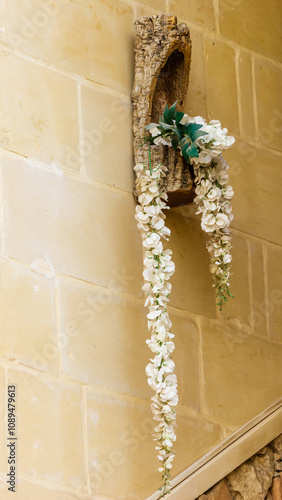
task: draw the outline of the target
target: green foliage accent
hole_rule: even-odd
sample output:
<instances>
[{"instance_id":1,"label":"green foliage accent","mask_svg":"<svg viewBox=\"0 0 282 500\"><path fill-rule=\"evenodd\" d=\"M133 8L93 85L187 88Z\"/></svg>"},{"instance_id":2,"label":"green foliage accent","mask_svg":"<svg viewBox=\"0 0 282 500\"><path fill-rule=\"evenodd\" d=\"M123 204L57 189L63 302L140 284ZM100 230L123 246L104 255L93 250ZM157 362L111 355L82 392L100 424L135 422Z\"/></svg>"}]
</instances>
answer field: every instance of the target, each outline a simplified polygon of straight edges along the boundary
<instances>
[{"instance_id":1,"label":"green foliage accent","mask_svg":"<svg viewBox=\"0 0 282 500\"><path fill-rule=\"evenodd\" d=\"M188 162L190 162L190 158L199 157L198 148L195 142L198 138L207 134L207 132L201 130L203 125L195 123L182 124L180 123L185 113L176 110L177 100L170 108L166 105L163 115L159 119L159 123L150 123L144 129L148 131L154 128L158 128L159 134L155 136L143 137L143 143L139 147L146 143L149 143L149 159L150 171L152 171L150 145L154 144L154 140L159 137L166 139L170 138L172 146L175 150L180 149L183 157ZM223 306L230 298L234 298L230 291L228 286L223 282L216 285L216 302L221 311ZM164 487L160 489L162 493L160 498L168 493L166 482Z\"/></svg>"},{"instance_id":2,"label":"green foliage accent","mask_svg":"<svg viewBox=\"0 0 282 500\"><path fill-rule=\"evenodd\" d=\"M235 298L235 296L230 292L229 288L226 284L222 285L219 284L217 287L216 297L217 301L216 303L219 307L219 308L221 312L222 308L224 305L229 299L230 298Z\"/></svg>"},{"instance_id":3,"label":"green foliage accent","mask_svg":"<svg viewBox=\"0 0 282 500\"><path fill-rule=\"evenodd\" d=\"M183 118L184 114L185 113L181 112L177 111L176 114L176 116L175 121L177 125L178 125L182 118Z\"/></svg>"},{"instance_id":4,"label":"green foliage accent","mask_svg":"<svg viewBox=\"0 0 282 500\"><path fill-rule=\"evenodd\" d=\"M198 150L195 141L198 138L207 134L206 132L200 130L203 125L191 123L184 125L180 123L185 113L176 110L177 100L170 108L166 105L163 115L159 120L159 124L151 123L145 127L145 130L149 130L156 127L160 133L154 137L145 137L143 138L145 142L153 143L155 138L158 137L170 138L174 149L180 148L183 156L188 162L190 157L198 157Z\"/></svg>"}]
</instances>

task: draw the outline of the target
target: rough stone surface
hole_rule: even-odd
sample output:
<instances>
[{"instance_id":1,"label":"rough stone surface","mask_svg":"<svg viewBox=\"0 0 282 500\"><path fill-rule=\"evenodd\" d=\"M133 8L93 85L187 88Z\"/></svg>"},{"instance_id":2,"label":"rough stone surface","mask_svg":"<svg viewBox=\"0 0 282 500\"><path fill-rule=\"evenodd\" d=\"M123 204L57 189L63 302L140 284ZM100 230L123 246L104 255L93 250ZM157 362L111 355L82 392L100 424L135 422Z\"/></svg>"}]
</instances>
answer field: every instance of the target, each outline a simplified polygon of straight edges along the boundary
<instances>
[{"instance_id":1,"label":"rough stone surface","mask_svg":"<svg viewBox=\"0 0 282 500\"><path fill-rule=\"evenodd\" d=\"M144 131L144 127L151 122L157 122L166 105L170 106L178 100L178 109L183 110L188 85L191 55L191 44L189 30L185 24L177 25L177 17L169 15L154 15L150 17L142 17L140 21L135 21L135 77L132 94L133 108L134 151L135 163L146 161L148 165L148 145L142 146L144 136L150 134ZM152 161L159 162L168 167L168 172L165 182L166 191L171 192L180 191L179 197L192 189L193 183L188 163L176 152L166 146L151 147ZM177 205L172 199L169 206Z\"/></svg>"},{"instance_id":2,"label":"rough stone surface","mask_svg":"<svg viewBox=\"0 0 282 500\"><path fill-rule=\"evenodd\" d=\"M234 499L235 500L254 500L255 497L258 500L264 500L266 492L262 488L261 484L256 475L255 467L249 463L244 464L227 476L229 483L229 488Z\"/></svg>"},{"instance_id":3,"label":"rough stone surface","mask_svg":"<svg viewBox=\"0 0 282 500\"><path fill-rule=\"evenodd\" d=\"M254 456L244 464L227 476L230 486L231 493L236 500L252 500L256 497L256 500L264 500L272 483L272 479L274 474L274 462L273 451L268 447L263 454Z\"/></svg>"},{"instance_id":4,"label":"rough stone surface","mask_svg":"<svg viewBox=\"0 0 282 500\"><path fill-rule=\"evenodd\" d=\"M272 498L274 500L282 500L282 476L280 476L273 479L273 482L271 490Z\"/></svg>"},{"instance_id":5,"label":"rough stone surface","mask_svg":"<svg viewBox=\"0 0 282 500\"><path fill-rule=\"evenodd\" d=\"M280 457L282 461L282 434L280 434L273 442L273 447L276 449L280 456Z\"/></svg>"},{"instance_id":6,"label":"rough stone surface","mask_svg":"<svg viewBox=\"0 0 282 500\"><path fill-rule=\"evenodd\" d=\"M227 481L228 480L224 479L218 483L210 490L204 494L200 496L198 500L232 500L232 497L229 490Z\"/></svg>"},{"instance_id":7,"label":"rough stone surface","mask_svg":"<svg viewBox=\"0 0 282 500\"><path fill-rule=\"evenodd\" d=\"M198 498L198 500L282 500L282 483L281 460L281 454L282 434L276 438L276 439L260 450L252 457L224 478L212 488Z\"/></svg>"}]
</instances>

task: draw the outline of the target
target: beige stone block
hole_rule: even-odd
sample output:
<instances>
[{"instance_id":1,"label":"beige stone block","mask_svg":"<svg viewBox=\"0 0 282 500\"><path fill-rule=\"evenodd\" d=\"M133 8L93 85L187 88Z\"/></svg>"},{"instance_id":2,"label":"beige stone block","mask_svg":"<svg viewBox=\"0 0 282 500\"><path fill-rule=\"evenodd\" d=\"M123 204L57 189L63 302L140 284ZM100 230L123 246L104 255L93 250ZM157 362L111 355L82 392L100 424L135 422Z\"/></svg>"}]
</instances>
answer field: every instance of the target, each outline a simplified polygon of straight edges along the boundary
<instances>
[{"instance_id":1,"label":"beige stone block","mask_svg":"<svg viewBox=\"0 0 282 500\"><path fill-rule=\"evenodd\" d=\"M209 451L222 441L221 429L219 425L213 422L197 418L193 418L187 415L182 415L178 414L176 431L177 439L175 443L174 450L176 454L173 467L173 476L175 476L204 456Z\"/></svg>"},{"instance_id":2,"label":"beige stone block","mask_svg":"<svg viewBox=\"0 0 282 500\"><path fill-rule=\"evenodd\" d=\"M252 293L253 301L252 305L251 322L255 333L262 335L267 335L266 316L265 285L263 251L261 243L252 241L250 243L251 266L252 282ZM281 296L282 299L282 293Z\"/></svg>"},{"instance_id":3,"label":"beige stone block","mask_svg":"<svg viewBox=\"0 0 282 500\"><path fill-rule=\"evenodd\" d=\"M63 347L62 360L63 371L69 376L86 383L145 398L152 397L153 393L147 383L145 368L152 354L146 345L146 339L150 336L147 328L146 311L143 305L137 305L101 288L93 291L61 282L60 286L62 329L62 343ZM178 379L180 402L199 411L199 394L198 369L195 326L190 321L175 314L170 314L173 326L172 330L175 335L175 350L173 354L173 358L176 364L176 372Z\"/></svg>"},{"instance_id":4,"label":"beige stone block","mask_svg":"<svg viewBox=\"0 0 282 500\"><path fill-rule=\"evenodd\" d=\"M175 335L174 341L175 345L175 349L173 353L173 359L175 363L175 371L178 381L178 386L179 402L180 404L189 406L198 411L200 410L199 389L199 371L197 353L196 336L197 334L195 325L188 319L170 313L170 318L172 322L172 331Z\"/></svg>"},{"instance_id":5,"label":"beige stone block","mask_svg":"<svg viewBox=\"0 0 282 500\"><path fill-rule=\"evenodd\" d=\"M251 72L251 59L250 55L240 50L239 57L239 72L240 94L241 105L242 121L242 132L244 137L255 140L255 125L253 105L252 73Z\"/></svg>"},{"instance_id":6,"label":"beige stone block","mask_svg":"<svg viewBox=\"0 0 282 500\"><path fill-rule=\"evenodd\" d=\"M137 305L102 288L92 291L62 283L60 285L63 339L62 367L64 372L71 377L86 383L142 397L152 397L152 392L146 381L145 366L149 363L150 351L145 342L149 335L147 331L146 311L142 305Z\"/></svg>"},{"instance_id":7,"label":"beige stone block","mask_svg":"<svg viewBox=\"0 0 282 500\"><path fill-rule=\"evenodd\" d=\"M84 486L84 481L83 434L82 423L81 395L79 390L70 386L64 385L55 380L42 381L27 373L15 370L9 370L8 375L9 384L16 385L17 412L18 462L18 473L22 473L63 485L67 485L74 488Z\"/></svg>"},{"instance_id":8,"label":"beige stone block","mask_svg":"<svg viewBox=\"0 0 282 500\"><path fill-rule=\"evenodd\" d=\"M88 438L90 483L93 493L100 494L127 499L133 499L137 494L139 498L146 498L160 486L160 478L157 468L157 463L155 447L155 443L152 438L153 426L154 422L151 415L150 407L139 404L130 403L102 395L96 395L91 392L88 396Z\"/></svg>"},{"instance_id":9,"label":"beige stone block","mask_svg":"<svg viewBox=\"0 0 282 500\"><path fill-rule=\"evenodd\" d=\"M12 0L2 6L2 22L5 28L2 38L6 43L28 54L51 63L61 68L83 76L88 79L117 89L130 94L132 84L133 66L133 19L131 7L118 0L91 0L87 3L81 0L75 2L68 0L57 0L53 1L25 0L19 5L16 0ZM17 10L17 16L13 15Z\"/></svg>"},{"instance_id":10,"label":"beige stone block","mask_svg":"<svg viewBox=\"0 0 282 500\"><path fill-rule=\"evenodd\" d=\"M235 67L235 54L233 49L224 43L211 39L205 39L205 51L207 78L207 90L209 118L220 120L223 127L225 127L231 132L238 134L239 130L237 95Z\"/></svg>"},{"instance_id":11,"label":"beige stone block","mask_svg":"<svg viewBox=\"0 0 282 500\"><path fill-rule=\"evenodd\" d=\"M282 100L281 96L282 74L281 69L268 61L257 59L255 66L256 92L258 116L259 136L261 142L265 145L276 150L282 151L281 141L282 137Z\"/></svg>"},{"instance_id":12,"label":"beige stone block","mask_svg":"<svg viewBox=\"0 0 282 500\"><path fill-rule=\"evenodd\" d=\"M102 92L85 87L81 87L81 92L82 114L83 132L84 138L82 146L86 174L90 179L114 186L132 193L134 180L133 173L132 118L131 102L123 97L118 98Z\"/></svg>"},{"instance_id":13,"label":"beige stone block","mask_svg":"<svg viewBox=\"0 0 282 500\"><path fill-rule=\"evenodd\" d=\"M206 29L213 31L215 31L215 18L214 13L213 4L212 0L200 0L197 2L187 2L187 0L169 0L169 13L178 16L178 22L185 22L189 25L189 21Z\"/></svg>"},{"instance_id":14,"label":"beige stone block","mask_svg":"<svg viewBox=\"0 0 282 500\"><path fill-rule=\"evenodd\" d=\"M215 297L214 290L212 286L212 278L209 269L209 256L206 247L207 236L201 229L200 224L200 218L195 219L184 216L185 210L180 208L176 211L170 211L167 215L167 224L172 233L168 246L173 252L172 258L176 265L176 269L175 273L171 279L172 287L172 292L170 297L171 305L190 312L210 317L215 317Z\"/></svg>"},{"instance_id":15,"label":"beige stone block","mask_svg":"<svg viewBox=\"0 0 282 500\"><path fill-rule=\"evenodd\" d=\"M253 51L277 60L281 62L281 7L279 1L275 0L271 0L267 5L262 1L249 0L247 3L240 0L219 0L219 15L220 31L223 36Z\"/></svg>"},{"instance_id":16,"label":"beige stone block","mask_svg":"<svg viewBox=\"0 0 282 500\"><path fill-rule=\"evenodd\" d=\"M184 111L191 116L203 116L206 120L208 116L207 107L207 92L206 88L205 65L204 55L203 36L201 33L190 29L190 33L192 44L192 50L191 67L189 79L189 83L187 95L187 99Z\"/></svg>"},{"instance_id":17,"label":"beige stone block","mask_svg":"<svg viewBox=\"0 0 282 500\"><path fill-rule=\"evenodd\" d=\"M11 359L15 359L24 365L55 374L58 368L58 357L55 324L54 299L54 286L53 282L33 272L18 264L2 261L0 265L0 305L1 327L1 354Z\"/></svg>"},{"instance_id":18,"label":"beige stone block","mask_svg":"<svg viewBox=\"0 0 282 500\"><path fill-rule=\"evenodd\" d=\"M238 319L243 323L249 324L251 319L250 314L249 284L248 273L248 259L247 244L245 238L232 234L232 243L233 247L232 252L232 263L231 271L232 273L230 281L230 290L234 298L230 298L228 302L223 307L222 314L225 319L229 319L234 318Z\"/></svg>"},{"instance_id":19,"label":"beige stone block","mask_svg":"<svg viewBox=\"0 0 282 500\"><path fill-rule=\"evenodd\" d=\"M280 244L282 244L282 228L280 212L281 210L281 192L280 187L282 182L281 161L280 157L275 155L258 147L256 148L248 143L237 140L230 150L226 151L224 156L230 167L229 171L230 181L233 187L235 193L232 203L233 207L234 219L232 223L234 227L252 235Z\"/></svg>"},{"instance_id":20,"label":"beige stone block","mask_svg":"<svg viewBox=\"0 0 282 500\"><path fill-rule=\"evenodd\" d=\"M135 18L136 20L140 20L142 16L149 16L154 15L162 13L161 12L153 8L152 3L149 7L149 5L145 5L137 4L136 7L135 14ZM162 10L163 12L165 11L163 10Z\"/></svg>"},{"instance_id":21,"label":"beige stone block","mask_svg":"<svg viewBox=\"0 0 282 500\"><path fill-rule=\"evenodd\" d=\"M164 0L157 0L152 3L151 0L138 0L139 2L140 3L145 5L156 10L162 11L159 13L164 13L166 8L166 1ZM144 15L150 15L148 14L141 14ZM139 5L138 8L140 8ZM139 19L139 17L136 18ZM145 8L144 9L145 11Z\"/></svg>"},{"instance_id":22,"label":"beige stone block","mask_svg":"<svg viewBox=\"0 0 282 500\"><path fill-rule=\"evenodd\" d=\"M228 425L241 426L267 407L276 399L281 396L282 384L281 361L282 347L269 341L255 338L243 332L237 331L220 322L208 323L203 321L202 329L203 345L203 354L205 389L205 400L207 409L212 418L216 418Z\"/></svg>"},{"instance_id":23,"label":"beige stone block","mask_svg":"<svg viewBox=\"0 0 282 500\"><path fill-rule=\"evenodd\" d=\"M124 290L140 294L142 279L142 265L140 236L136 226L134 217L135 201L130 196L114 191L106 190L64 177L57 177L50 173L28 166L20 161L5 160L3 166L4 190L6 198L6 211L7 253L11 256L29 262L39 258L48 259L58 272L66 274L107 287L114 280L121 282L118 286Z\"/></svg>"},{"instance_id":24,"label":"beige stone block","mask_svg":"<svg viewBox=\"0 0 282 500\"><path fill-rule=\"evenodd\" d=\"M269 317L270 335L275 339L282 342L282 273L281 269L282 255L282 249L278 247L268 247L267 252L267 271L268 293L268 300L267 304Z\"/></svg>"},{"instance_id":25,"label":"beige stone block","mask_svg":"<svg viewBox=\"0 0 282 500\"><path fill-rule=\"evenodd\" d=\"M68 78L46 68L3 51L0 54L2 73L2 80L0 94L1 120L0 131L0 146L21 154L33 160L48 164L50 168L58 171L62 168L69 170L78 170L79 164L75 169L71 166L65 164L68 147L77 148L78 142L77 101L76 84ZM13 20L18 16L12 16Z\"/></svg>"},{"instance_id":26,"label":"beige stone block","mask_svg":"<svg viewBox=\"0 0 282 500\"><path fill-rule=\"evenodd\" d=\"M88 397L88 428L89 466L91 486L94 492L110 496L116 498L117 494L124 499L141 498L146 498L160 487L160 476L157 470L156 452L154 449L155 443L152 438L153 421L149 407L117 400L109 397L90 393ZM176 456L174 461L173 476L178 474L216 445L221 438L219 425L213 423L194 420L187 416L177 416L177 439L175 445Z\"/></svg>"}]
</instances>

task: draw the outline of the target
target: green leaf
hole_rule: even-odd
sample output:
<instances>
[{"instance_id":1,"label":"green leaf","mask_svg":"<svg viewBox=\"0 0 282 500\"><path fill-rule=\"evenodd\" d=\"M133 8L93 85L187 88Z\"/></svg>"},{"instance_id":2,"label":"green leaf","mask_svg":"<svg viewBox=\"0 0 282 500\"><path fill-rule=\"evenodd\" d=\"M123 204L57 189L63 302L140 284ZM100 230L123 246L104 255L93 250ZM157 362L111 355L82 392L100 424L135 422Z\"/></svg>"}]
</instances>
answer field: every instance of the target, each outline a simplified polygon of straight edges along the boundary
<instances>
[{"instance_id":1,"label":"green leaf","mask_svg":"<svg viewBox=\"0 0 282 500\"><path fill-rule=\"evenodd\" d=\"M167 130L171 130L173 129L173 125L168 124L166 123L162 123L161 126L162 129Z\"/></svg>"},{"instance_id":2,"label":"green leaf","mask_svg":"<svg viewBox=\"0 0 282 500\"><path fill-rule=\"evenodd\" d=\"M179 141L180 140L182 139L182 135L180 131L176 128L175 127L174 132L178 137Z\"/></svg>"},{"instance_id":3,"label":"green leaf","mask_svg":"<svg viewBox=\"0 0 282 500\"><path fill-rule=\"evenodd\" d=\"M190 145L191 142L189 140L187 136L186 137L182 137L179 143L179 145L182 149L185 145Z\"/></svg>"},{"instance_id":4,"label":"green leaf","mask_svg":"<svg viewBox=\"0 0 282 500\"><path fill-rule=\"evenodd\" d=\"M175 150L177 150L179 141L178 139L179 138L173 137L171 142L174 149Z\"/></svg>"},{"instance_id":5,"label":"green leaf","mask_svg":"<svg viewBox=\"0 0 282 500\"><path fill-rule=\"evenodd\" d=\"M163 115L164 123L168 123L166 124L172 123L172 120L170 123L170 118L168 105L166 103L166 105Z\"/></svg>"},{"instance_id":6,"label":"green leaf","mask_svg":"<svg viewBox=\"0 0 282 500\"><path fill-rule=\"evenodd\" d=\"M183 156L185 160L189 162L190 160L189 155L188 157L188 153L187 155L186 153L182 148L182 156Z\"/></svg>"},{"instance_id":7,"label":"green leaf","mask_svg":"<svg viewBox=\"0 0 282 500\"><path fill-rule=\"evenodd\" d=\"M207 135L207 132L201 131L200 130L198 131L192 132L190 135L191 138L193 142L198 138L202 136Z\"/></svg>"},{"instance_id":8,"label":"green leaf","mask_svg":"<svg viewBox=\"0 0 282 500\"><path fill-rule=\"evenodd\" d=\"M165 123L173 125L173 119L175 119L176 115L176 110L177 100L169 109L167 104L166 106L163 115L163 116Z\"/></svg>"},{"instance_id":9,"label":"green leaf","mask_svg":"<svg viewBox=\"0 0 282 500\"><path fill-rule=\"evenodd\" d=\"M199 137L205 135L207 135L207 132L201 131L202 125L198 124L191 123L186 125L185 124L186 129L186 133L190 136L193 142Z\"/></svg>"},{"instance_id":10,"label":"green leaf","mask_svg":"<svg viewBox=\"0 0 282 500\"><path fill-rule=\"evenodd\" d=\"M178 125L182 118L183 118L184 114L183 112L177 111L175 117L176 124Z\"/></svg>"},{"instance_id":11,"label":"green leaf","mask_svg":"<svg viewBox=\"0 0 282 500\"><path fill-rule=\"evenodd\" d=\"M184 151L185 152L185 156L186 155L189 157L197 157L199 156L197 148L195 144L193 143L190 145L188 144L184 146L182 150L182 155Z\"/></svg>"},{"instance_id":12,"label":"green leaf","mask_svg":"<svg viewBox=\"0 0 282 500\"><path fill-rule=\"evenodd\" d=\"M169 112L169 119L170 119L169 123L171 123L173 122L171 121L176 119L176 112L177 100L169 109L168 114Z\"/></svg>"},{"instance_id":13,"label":"green leaf","mask_svg":"<svg viewBox=\"0 0 282 500\"><path fill-rule=\"evenodd\" d=\"M145 130L148 130L155 127L159 127L159 124L155 123L152 123L148 124L146 127L145 125Z\"/></svg>"},{"instance_id":14,"label":"green leaf","mask_svg":"<svg viewBox=\"0 0 282 500\"><path fill-rule=\"evenodd\" d=\"M189 123L184 125L188 132L190 133L192 131L198 130L203 127L202 126L201 124L191 123Z\"/></svg>"},{"instance_id":15,"label":"green leaf","mask_svg":"<svg viewBox=\"0 0 282 500\"><path fill-rule=\"evenodd\" d=\"M186 129L186 125L183 125L179 123L177 125L177 130L179 130L179 131L182 135L186 135L187 133Z\"/></svg>"}]
</instances>

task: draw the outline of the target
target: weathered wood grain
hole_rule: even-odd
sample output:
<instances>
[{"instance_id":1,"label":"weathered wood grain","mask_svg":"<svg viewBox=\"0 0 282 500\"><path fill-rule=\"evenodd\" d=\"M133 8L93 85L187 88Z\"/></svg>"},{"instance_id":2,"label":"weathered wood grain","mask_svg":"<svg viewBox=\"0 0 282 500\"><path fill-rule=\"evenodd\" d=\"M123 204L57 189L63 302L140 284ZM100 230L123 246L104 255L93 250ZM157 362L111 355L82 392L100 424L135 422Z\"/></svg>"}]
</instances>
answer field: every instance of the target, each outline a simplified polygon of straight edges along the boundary
<instances>
[{"instance_id":1,"label":"weathered wood grain","mask_svg":"<svg viewBox=\"0 0 282 500\"><path fill-rule=\"evenodd\" d=\"M149 134L143 128L151 122L158 122L160 116L163 112L166 104L170 106L178 100L178 110L183 111L189 80L189 74L191 58L191 44L189 30L185 24L177 25L177 17L163 14L149 17L143 17L135 23L135 77L132 94L133 112L134 150L135 163L144 162L148 163L148 145L141 146L143 137ZM152 162L162 162L168 169L164 187L168 194L170 207L188 203L193 200L193 177L191 168L181 155L179 151L175 151L167 146L151 146ZM135 191L135 196L139 195Z\"/></svg>"}]
</instances>

